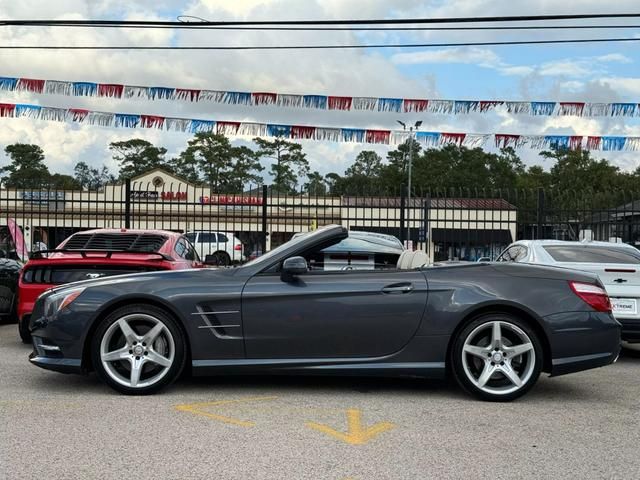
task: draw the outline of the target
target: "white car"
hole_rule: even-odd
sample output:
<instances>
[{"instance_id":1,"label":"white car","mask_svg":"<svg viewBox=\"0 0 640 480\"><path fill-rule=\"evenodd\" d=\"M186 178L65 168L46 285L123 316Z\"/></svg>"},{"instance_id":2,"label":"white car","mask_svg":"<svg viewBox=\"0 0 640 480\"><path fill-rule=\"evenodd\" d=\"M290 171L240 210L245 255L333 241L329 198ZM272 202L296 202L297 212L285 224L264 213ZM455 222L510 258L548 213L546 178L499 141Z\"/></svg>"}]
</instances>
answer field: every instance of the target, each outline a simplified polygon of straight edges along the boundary
<instances>
[{"instance_id":1,"label":"white car","mask_svg":"<svg viewBox=\"0 0 640 480\"><path fill-rule=\"evenodd\" d=\"M622 339L625 347L640 351L640 251L633 246L621 243L586 241L579 242L550 240L522 240L513 243L503 251L497 259L498 262L512 261L525 263L557 266L596 273L605 287L610 297L614 316L622 325Z\"/></svg>"},{"instance_id":2,"label":"white car","mask_svg":"<svg viewBox=\"0 0 640 480\"><path fill-rule=\"evenodd\" d=\"M189 232L185 235L194 246L199 256L208 263L214 263L221 266L231 265L233 263L244 262L246 258L244 251L245 249L242 243L234 234L226 232L195 231ZM206 259L209 255L209 260Z\"/></svg>"}]
</instances>

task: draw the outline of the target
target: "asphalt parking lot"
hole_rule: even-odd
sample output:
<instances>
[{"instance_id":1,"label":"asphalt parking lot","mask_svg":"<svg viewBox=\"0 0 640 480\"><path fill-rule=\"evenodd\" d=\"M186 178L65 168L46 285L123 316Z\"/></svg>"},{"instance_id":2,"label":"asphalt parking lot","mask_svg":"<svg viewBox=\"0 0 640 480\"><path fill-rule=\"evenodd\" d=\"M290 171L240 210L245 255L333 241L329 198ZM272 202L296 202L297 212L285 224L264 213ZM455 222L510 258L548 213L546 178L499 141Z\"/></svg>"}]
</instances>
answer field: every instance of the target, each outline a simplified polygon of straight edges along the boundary
<instances>
[{"instance_id":1,"label":"asphalt parking lot","mask_svg":"<svg viewBox=\"0 0 640 480\"><path fill-rule=\"evenodd\" d=\"M251 377L183 379L162 394L151 397L128 397L117 395L92 376L67 376L34 368L26 361L30 348L18 342L16 325L0 326L0 479L109 479L113 478L158 479L338 479L518 478L640 478L640 358L623 357L613 366L559 378L543 378L527 397L508 405L477 402L450 385L409 379L340 379Z\"/></svg>"}]
</instances>

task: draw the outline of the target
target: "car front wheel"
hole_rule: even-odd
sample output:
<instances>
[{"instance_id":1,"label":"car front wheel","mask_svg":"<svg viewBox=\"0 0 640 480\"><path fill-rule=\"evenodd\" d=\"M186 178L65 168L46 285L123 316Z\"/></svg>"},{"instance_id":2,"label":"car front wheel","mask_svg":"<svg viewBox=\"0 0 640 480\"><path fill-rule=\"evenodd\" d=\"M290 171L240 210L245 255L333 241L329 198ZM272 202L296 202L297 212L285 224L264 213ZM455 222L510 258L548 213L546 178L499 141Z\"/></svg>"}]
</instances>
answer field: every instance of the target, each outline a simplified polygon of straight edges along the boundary
<instances>
[{"instance_id":1,"label":"car front wheel","mask_svg":"<svg viewBox=\"0 0 640 480\"><path fill-rule=\"evenodd\" d=\"M522 396L534 386L542 370L542 348L538 336L527 323L514 316L502 314L482 315L465 326L456 339L451 352L453 372L457 381L466 391L483 400L496 401L510 401Z\"/></svg>"},{"instance_id":2,"label":"car front wheel","mask_svg":"<svg viewBox=\"0 0 640 480\"><path fill-rule=\"evenodd\" d=\"M125 394L141 395L154 393L173 382L180 374L184 366L186 358L185 339L175 320L162 309L148 305L133 305L118 309L102 320L98 326L92 342L92 358L94 367L101 378L114 389Z\"/></svg>"}]
</instances>

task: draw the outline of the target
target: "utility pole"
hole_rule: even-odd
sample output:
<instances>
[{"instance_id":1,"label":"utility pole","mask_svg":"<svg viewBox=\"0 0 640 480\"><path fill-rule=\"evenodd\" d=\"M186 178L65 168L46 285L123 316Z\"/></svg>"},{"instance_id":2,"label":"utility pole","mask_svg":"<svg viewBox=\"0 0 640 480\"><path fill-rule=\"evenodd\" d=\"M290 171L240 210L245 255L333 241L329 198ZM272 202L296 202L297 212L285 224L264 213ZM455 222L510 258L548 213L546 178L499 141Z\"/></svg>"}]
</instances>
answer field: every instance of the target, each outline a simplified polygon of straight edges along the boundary
<instances>
[{"instance_id":1,"label":"utility pole","mask_svg":"<svg viewBox=\"0 0 640 480\"><path fill-rule=\"evenodd\" d=\"M412 205L411 201L412 185L412 153L415 136L418 128L422 125L422 121L416 121L414 125L409 127L409 156L407 169L408 171L407 196L407 206L408 210L407 221L407 241L411 240L410 230L411 226L411 213ZM407 125L403 122L398 120L397 122L402 126L405 132L407 129Z\"/></svg>"}]
</instances>

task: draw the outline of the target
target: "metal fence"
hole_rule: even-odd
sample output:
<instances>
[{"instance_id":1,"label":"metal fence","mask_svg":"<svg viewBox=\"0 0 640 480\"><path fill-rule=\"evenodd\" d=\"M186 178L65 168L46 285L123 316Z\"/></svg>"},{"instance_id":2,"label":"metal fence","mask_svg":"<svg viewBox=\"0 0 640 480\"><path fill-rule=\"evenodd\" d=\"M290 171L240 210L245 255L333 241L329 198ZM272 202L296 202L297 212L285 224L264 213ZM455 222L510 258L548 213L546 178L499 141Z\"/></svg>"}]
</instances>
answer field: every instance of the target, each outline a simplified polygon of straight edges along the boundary
<instances>
[{"instance_id":1,"label":"metal fence","mask_svg":"<svg viewBox=\"0 0 640 480\"><path fill-rule=\"evenodd\" d=\"M282 244L298 232L306 232L326 224L340 224L350 229L392 234L411 247L425 250L432 260L494 258L510 243L518 239L607 240L640 245L640 195L629 192L606 192L505 189L446 189L427 191L415 190L409 198L405 190L359 193L337 196L307 192L285 193L269 186L259 186L238 194L220 194L213 188L155 180L151 182L127 182L120 185L109 185L97 190L65 191L48 188L0 188L0 254L11 255L16 246L11 244L22 237L29 250L55 247L72 233L93 228L162 229L187 233L205 232L225 235L206 237L218 243L235 236L243 246L229 252L232 260L243 261ZM200 255L209 253L200 246Z\"/></svg>"}]
</instances>

